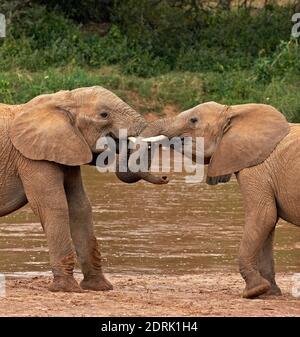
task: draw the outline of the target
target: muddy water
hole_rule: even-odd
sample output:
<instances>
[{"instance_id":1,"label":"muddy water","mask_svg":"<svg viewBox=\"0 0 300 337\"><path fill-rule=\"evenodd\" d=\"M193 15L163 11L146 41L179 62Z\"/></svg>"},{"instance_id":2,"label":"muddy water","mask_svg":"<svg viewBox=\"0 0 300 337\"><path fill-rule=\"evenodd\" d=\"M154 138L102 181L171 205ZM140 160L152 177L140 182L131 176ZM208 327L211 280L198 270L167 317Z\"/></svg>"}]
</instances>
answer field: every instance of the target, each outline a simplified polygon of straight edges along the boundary
<instances>
[{"instance_id":1,"label":"muddy water","mask_svg":"<svg viewBox=\"0 0 300 337\"><path fill-rule=\"evenodd\" d=\"M203 183L187 184L183 175L171 174L172 181L166 186L156 186L142 182L132 185L127 185L118 181L113 174L100 174L92 167L84 167L83 172L86 188L93 206L96 236L100 241L105 271L121 273L151 273L174 274L197 273L204 269L218 269L237 270L237 253L243 225L243 208L238 186L235 180L227 184L210 187ZM38 220L27 206L13 214L0 218L0 272L42 272L50 270L45 238ZM300 229L281 220L276 231L275 253L277 270L284 271L300 271Z\"/></svg>"}]
</instances>

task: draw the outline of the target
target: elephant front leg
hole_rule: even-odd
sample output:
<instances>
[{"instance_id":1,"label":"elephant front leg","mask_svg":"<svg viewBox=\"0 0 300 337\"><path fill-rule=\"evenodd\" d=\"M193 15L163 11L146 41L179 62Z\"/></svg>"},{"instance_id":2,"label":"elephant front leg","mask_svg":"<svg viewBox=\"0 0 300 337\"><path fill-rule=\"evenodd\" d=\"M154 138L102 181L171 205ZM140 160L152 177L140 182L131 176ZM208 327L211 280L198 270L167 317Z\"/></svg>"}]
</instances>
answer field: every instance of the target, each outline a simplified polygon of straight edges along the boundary
<instances>
[{"instance_id":1,"label":"elephant front leg","mask_svg":"<svg viewBox=\"0 0 300 337\"><path fill-rule=\"evenodd\" d=\"M92 209L88 197L87 197L83 186L79 167L66 169L65 188L68 202L71 233L76 252L79 260L84 277L80 285L84 290L107 291L113 289L112 285L105 277L102 271L100 250L93 230Z\"/></svg>"},{"instance_id":2,"label":"elephant front leg","mask_svg":"<svg viewBox=\"0 0 300 337\"><path fill-rule=\"evenodd\" d=\"M112 284L107 280L102 271L101 264L101 257L96 237L93 235L90 237L84 236L88 241L87 247L82 248L82 243L78 236L75 232L77 230L72 230L73 235L73 239L79 259L84 277L80 284L82 289L88 290L101 291L108 291L113 289Z\"/></svg>"},{"instance_id":3,"label":"elephant front leg","mask_svg":"<svg viewBox=\"0 0 300 337\"><path fill-rule=\"evenodd\" d=\"M271 208L265 204L261 210L254 209L250 214L246 214L246 222L244 232L241 243L239 255L239 262L240 272L246 283L246 287L243 293L243 298L254 298L270 291L271 287L271 279L274 277L270 274L268 278L267 278L265 273L261 274L259 267L259 255L261 252L268 237L273 230L277 220L277 216L274 217L274 213L276 209ZM266 264L270 263L270 260L260 260L260 266L262 263ZM270 277L270 282L268 279Z\"/></svg>"},{"instance_id":4,"label":"elephant front leg","mask_svg":"<svg viewBox=\"0 0 300 337\"><path fill-rule=\"evenodd\" d=\"M282 294L280 289L276 283L275 278L275 270L273 252L273 245L275 229L273 230L272 230L264 244L259 256L259 262L258 260L260 274L267 280L270 282L271 286L270 290L265 294L267 295L274 295L278 296Z\"/></svg>"},{"instance_id":5,"label":"elephant front leg","mask_svg":"<svg viewBox=\"0 0 300 337\"><path fill-rule=\"evenodd\" d=\"M40 166L29 168L21 172L21 177L26 195L30 205L33 210L40 218L45 232L49 250L50 262L54 278L53 282L48 290L56 292L60 291L67 292L81 292L82 290L73 276L73 270L75 263L75 255L70 234L69 221L69 214L67 201L63 184L63 174L59 168L53 164L40 162Z\"/></svg>"},{"instance_id":6,"label":"elephant front leg","mask_svg":"<svg viewBox=\"0 0 300 337\"><path fill-rule=\"evenodd\" d=\"M50 258L50 263L54 277L53 281L48 290L55 292L81 292L82 290L73 276L73 271L76 259L72 243L69 226L69 221L68 210L66 202L63 202L63 198L60 197L62 204L58 205L53 205L53 201L44 205L40 203L38 207L38 214L40 214L41 219L46 235ZM57 193L50 198L53 200L58 197Z\"/></svg>"},{"instance_id":7,"label":"elephant front leg","mask_svg":"<svg viewBox=\"0 0 300 337\"><path fill-rule=\"evenodd\" d=\"M278 219L276 203L273 189L270 183L271 180L261 168L257 167L241 170L237 176L243 197L245 212L245 226L243 236L241 242L239 254L239 264L240 272L246 283L246 286L243 293L243 298L253 298L269 292L272 287L273 280L275 283L274 263L272 253L272 235Z\"/></svg>"}]
</instances>

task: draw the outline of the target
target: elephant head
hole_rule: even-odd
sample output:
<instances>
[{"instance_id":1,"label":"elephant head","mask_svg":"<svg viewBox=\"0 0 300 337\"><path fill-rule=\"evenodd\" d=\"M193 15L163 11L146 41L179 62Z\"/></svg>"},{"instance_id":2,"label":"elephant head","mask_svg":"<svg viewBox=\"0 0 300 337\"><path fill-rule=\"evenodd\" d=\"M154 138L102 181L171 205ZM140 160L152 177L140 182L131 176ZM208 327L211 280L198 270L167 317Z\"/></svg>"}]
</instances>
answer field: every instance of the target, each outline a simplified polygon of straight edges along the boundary
<instances>
[{"instance_id":1,"label":"elephant head","mask_svg":"<svg viewBox=\"0 0 300 337\"><path fill-rule=\"evenodd\" d=\"M143 130L144 141L156 141L164 136L168 138L177 137L204 137L204 163L208 164L207 183L212 185L222 182L226 182L230 180L231 175L245 168L257 165L263 162L271 153L279 142L289 133L290 127L284 116L272 106L261 104L247 104L231 106L226 106L213 102L208 102L197 106L181 113L175 117L157 120Z\"/></svg>"},{"instance_id":2,"label":"elephant head","mask_svg":"<svg viewBox=\"0 0 300 337\"><path fill-rule=\"evenodd\" d=\"M147 125L143 117L113 93L99 86L77 89L70 91L61 91L53 94L41 95L22 105L18 106L10 130L10 137L13 144L18 151L26 157L33 160L41 160L52 161L64 165L75 166L92 163L94 158L105 149L97 149L97 141L100 137L111 136L118 142L119 129L126 129L128 137L137 137ZM149 173L135 173L140 179L144 179L154 183L160 183L159 178L154 177ZM132 182L131 172L117 172L117 177L126 182Z\"/></svg>"}]
</instances>

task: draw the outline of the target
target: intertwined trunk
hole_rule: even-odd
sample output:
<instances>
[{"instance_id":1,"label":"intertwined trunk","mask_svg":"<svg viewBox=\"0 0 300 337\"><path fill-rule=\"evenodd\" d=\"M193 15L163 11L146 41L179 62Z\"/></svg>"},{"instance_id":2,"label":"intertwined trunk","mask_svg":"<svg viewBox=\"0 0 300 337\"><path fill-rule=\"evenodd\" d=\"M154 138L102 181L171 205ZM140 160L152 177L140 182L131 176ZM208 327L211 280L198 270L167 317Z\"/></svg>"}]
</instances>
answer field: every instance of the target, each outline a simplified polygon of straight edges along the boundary
<instances>
[{"instance_id":1,"label":"intertwined trunk","mask_svg":"<svg viewBox=\"0 0 300 337\"><path fill-rule=\"evenodd\" d=\"M131 155L134 151L127 153L127 159L125 155L120 155L119 162L120 165L117 166L117 170L116 174L119 179L124 182L129 183L133 183L137 182L142 179L143 180L150 182L154 184L164 184L168 182L167 177L163 176L162 177L153 175L149 172L131 172L128 167L130 165ZM168 119L161 119L149 124L144 130L143 130L139 136L141 138L151 137L160 135L165 130L167 125L170 120ZM151 152L149 148L148 155L148 169L151 165ZM119 167L120 169L121 165L127 167L127 172L120 172Z\"/></svg>"}]
</instances>

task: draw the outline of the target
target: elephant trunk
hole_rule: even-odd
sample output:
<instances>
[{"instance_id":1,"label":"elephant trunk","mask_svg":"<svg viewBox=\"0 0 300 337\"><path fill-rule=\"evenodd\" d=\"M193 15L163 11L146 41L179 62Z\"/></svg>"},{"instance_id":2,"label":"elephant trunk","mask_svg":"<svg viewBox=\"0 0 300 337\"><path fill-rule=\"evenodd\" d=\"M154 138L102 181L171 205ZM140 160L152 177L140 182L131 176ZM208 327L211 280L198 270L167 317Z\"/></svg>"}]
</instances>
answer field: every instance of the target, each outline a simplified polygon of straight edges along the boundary
<instances>
[{"instance_id":1,"label":"elephant trunk","mask_svg":"<svg viewBox=\"0 0 300 337\"><path fill-rule=\"evenodd\" d=\"M121 172L117 170L116 175L121 181L129 184L139 182L137 181L143 180L147 181L153 184L164 184L168 183L168 178L165 176L159 177L161 176L155 176L151 174L148 172L137 172L135 173L128 170L127 172Z\"/></svg>"},{"instance_id":2,"label":"elephant trunk","mask_svg":"<svg viewBox=\"0 0 300 337\"><path fill-rule=\"evenodd\" d=\"M119 159L117 163L116 176L123 182L131 184L131 183L135 183L141 180L144 180L149 182L153 184L164 184L168 183L168 178L165 176L159 177L161 176L155 176L153 175L149 172L141 172L143 171L134 172L130 171L129 166L130 168L130 156L133 152L129 152L126 157L124 154L120 154ZM148 168L150 168L151 164L151 151L148 151ZM125 167L126 171L125 172L119 169Z\"/></svg>"},{"instance_id":3,"label":"elephant trunk","mask_svg":"<svg viewBox=\"0 0 300 337\"><path fill-rule=\"evenodd\" d=\"M136 183L137 182L141 180L142 178L136 174L131 172L124 172L116 171L116 176L117 176L119 180L128 184Z\"/></svg>"},{"instance_id":4,"label":"elephant trunk","mask_svg":"<svg viewBox=\"0 0 300 337\"><path fill-rule=\"evenodd\" d=\"M144 180L154 184L164 184L168 183L168 178L165 176L155 176L148 172L131 172L128 167L130 162L130 155L134 152L129 152L128 156L120 155L119 160L119 164L117 167L116 176L122 181L128 183L134 183L140 180ZM161 119L151 123L140 133L139 137L144 138L153 137L157 136L161 134L161 132L165 130L167 125L168 125L169 119ZM149 149L148 156L148 169L151 165L151 152ZM126 172L120 172L120 165L127 168Z\"/></svg>"},{"instance_id":5,"label":"elephant trunk","mask_svg":"<svg viewBox=\"0 0 300 337\"><path fill-rule=\"evenodd\" d=\"M155 121L151 123L144 129L140 135L140 137L146 138L151 137L155 137L161 135L167 136L169 139L170 130L170 125L172 125L174 121L174 118L163 118Z\"/></svg>"}]
</instances>

